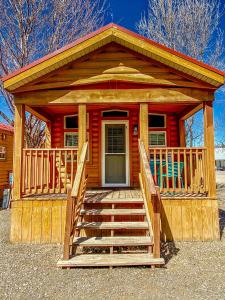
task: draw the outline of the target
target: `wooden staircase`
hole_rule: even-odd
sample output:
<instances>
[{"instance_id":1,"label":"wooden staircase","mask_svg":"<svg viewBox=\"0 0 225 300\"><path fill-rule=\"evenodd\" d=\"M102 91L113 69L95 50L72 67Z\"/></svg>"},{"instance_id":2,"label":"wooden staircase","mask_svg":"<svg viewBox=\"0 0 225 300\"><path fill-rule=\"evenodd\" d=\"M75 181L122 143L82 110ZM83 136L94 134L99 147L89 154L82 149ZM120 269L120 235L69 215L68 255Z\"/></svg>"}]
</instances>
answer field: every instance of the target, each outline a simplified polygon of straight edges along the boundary
<instances>
[{"instance_id":1,"label":"wooden staircase","mask_svg":"<svg viewBox=\"0 0 225 300\"><path fill-rule=\"evenodd\" d=\"M150 178L140 178L141 190L133 189L107 190L94 191L85 192L86 188L85 171L85 150L79 163L72 193L68 198L64 250L63 258L58 261L57 266L69 268L73 267L126 266L144 265L152 266L164 264L164 259L160 257L160 221L158 218L158 211L154 210L158 207L153 204L158 200L155 194L146 197L146 184L143 183Z\"/></svg>"},{"instance_id":2,"label":"wooden staircase","mask_svg":"<svg viewBox=\"0 0 225 300\"><path fill-rule=\"evenodd\" d=\"M152 253L153 245L153 240L149 232L149 225L146 216L146 211L143 198L140 190L105 190L100 193L92 191L91 193L87 192L82 209L79 216L80 220L77 224L76 228L78 236L73 237L72 254L68 260L59 260L57 265L60 267L82 267L107 266L111 267L116 266L148 265L152 266L164 264L163 258L154 258ZM139 196L128 197L133 192ZM126 197L117 197L118 192ZM85 232L86 238L80 235Z\"/></svg>"}]
</instances>

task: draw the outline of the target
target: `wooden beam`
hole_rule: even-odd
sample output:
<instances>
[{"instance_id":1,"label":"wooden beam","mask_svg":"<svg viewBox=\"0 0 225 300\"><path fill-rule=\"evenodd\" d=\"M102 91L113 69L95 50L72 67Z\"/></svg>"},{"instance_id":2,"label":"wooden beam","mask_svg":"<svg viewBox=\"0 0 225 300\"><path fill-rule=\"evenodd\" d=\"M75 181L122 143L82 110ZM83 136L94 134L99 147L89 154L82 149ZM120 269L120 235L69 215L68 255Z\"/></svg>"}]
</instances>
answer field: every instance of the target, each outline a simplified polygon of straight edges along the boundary
<instances>
[{"instance_id":1,"label":"wooden beam","mask_svg":"<svg viewBox=\"0 0 225 300\"><path fill-rule=\"evenodd\" d=\"M180 147L186 147L186 138L185 125L185 121L180 119L179 122L179 131L180 143Z\"/></svg>"},{"instance_id":2,"label":"wooden beam","mask_svg":"<svg viewBox=\"0 0 225 300\"><path fill-rule=\"evenodd\" d=\"M185 120L189 118L193 115L199 111L203 108L203 103L200 103L199 105L192 107L194 106L190 107L189 107L183 111L180 115L180 120Z\"/></svg>"},{"instance_id":3,"label":"wooden beam","mask_svg":"<svg viewBox=\"0 0 225 300\"><path fill-rule=\"evenodd\" d=\"M106 103L144 103L148 102L157 103L175 103L200 104L204 101L213 100L213 94L207 91L198 89L182 88L153 88L149 89L106 89L84 90L53 90L33 92L16 93L16 103L37 106L56 104L62 104L101 103L101 104Z\"/></svg>"},{"instance_id":4,"label":"wooden beam","mask_svg":"<svg viewBox=\"0 0 225 300\"><path fill-rule=\"evenodd\" d=\"M87 115L86 109L86 105L84 104L80 104L78 108L78 160L79 162L80 155L84 144L87 140L87 119L86 115Z\"/></svg>"},{"instance_id":5,"label":"wooden beam","mask_svg":"<svg viewBox=\"0 0 225 300\"><path fill-rule=\"evenodd\" d=\"M51 122L50 119L45 116L33 108L29 107L31 106L25 105L25 110L37 118L47 123L47 122Z\"/></svg>"},{"instance_id":6,"label":"wooden beam","mask_svg":"<svg viewBox=\"0 0 225 300\"><path fill-rule=\"evenodd\" d=\"M139 117L140 131L140 139L144 144L145 149L146 153L150 152L148 150L148 104L146 103L142 104L140 104L140 113Z\"/></svg>"},{"instance_id":7,"label":"wooden beam","mask_svg":"<svg viewBox=\"0 0 225 300\"><path fill-rule=\"evenodd\" d=\"M215 197L216 195L216 189L215 168L215 163L214 134L213 113L213 109L212 102L206 102L203 107L204 111L204 142L205 146L207 149L207 168L209 196L210 197Z\"/></svg>"},{"instance_id":8,"label":"wooden beam","mask_svg":"<svg viewBox=\"0 0 225 300\"><path fill-rule=\"evenodd\" d=\"M24 143L24 131L25 113L25 109L24 105L18 104L20 105L15 105L15 109L14 130L14 151L13 172L14 180L13 185L13 199L16 200L20 200L21 198L22 184L22 158Z\"/></svg>"}]
</instances>

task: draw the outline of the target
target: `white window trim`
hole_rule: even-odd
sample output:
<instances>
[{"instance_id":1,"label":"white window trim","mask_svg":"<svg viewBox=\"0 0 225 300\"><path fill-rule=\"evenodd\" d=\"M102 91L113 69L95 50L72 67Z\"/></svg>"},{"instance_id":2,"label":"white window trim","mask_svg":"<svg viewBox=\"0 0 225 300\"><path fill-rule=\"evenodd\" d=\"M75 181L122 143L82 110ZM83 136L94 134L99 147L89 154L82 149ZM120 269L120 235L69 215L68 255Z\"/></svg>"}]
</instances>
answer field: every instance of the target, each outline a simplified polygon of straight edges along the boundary
<instances>
[{"instance_id":1,"label":"white window trim","mask_svg":"<svg viewBox=\"0 0 225 300\"><path fill-rule=\"evenodd\" d=\"M164 127L148 127L151 128L156 128L154 129L163 128L167 128L167 115L165 114L149 113L148 115L151 116L151 115L158 116L164 116Z\"/></svg>"},{"instance_id":2,"label":"white window trim","mask_svg":"<svg viewBox=\"0 0 225 300\"><path fill-rule=\"evenodd\" d=\"M0 153L5 155L3 156L5 157L0 157L0 160L6 160L6 147L4 146L0 146Z\"/></svg>"},{"instance_id":3,"label":"white window trim","mask_svg":"<svg viewBox=\"0 0 225 300\"><path fill-rule=\"evenodd\" d=\"M78 121L78 127L76 128L77 127L71 128L66 128L66 118L69 117L75 117L77 116L79 118L79 115L77 114L73 114L71 115L65 115L64 118L64 130L71 130L75 129L73 130L78 130L79 124L79 120ZM87 129L89 129L89 113L86 114L87 118Z\"/></svg>"},{"instance_id":4,"label":"white window trim","mask_svg":"<svg viewBox=\"0 0 225 300\"><path fill-rule=\"evenodd\" d=\"M160 147L167 147L167 132L163 130L161 131L153 131L149 130L148 133L148 135L153 134L159 134L164 133L165 135L165 145L150 145L149 143L149 147L155 148ZM149 135L148 137L148 142L149 140Z\"/></svg>"}]
</instances>

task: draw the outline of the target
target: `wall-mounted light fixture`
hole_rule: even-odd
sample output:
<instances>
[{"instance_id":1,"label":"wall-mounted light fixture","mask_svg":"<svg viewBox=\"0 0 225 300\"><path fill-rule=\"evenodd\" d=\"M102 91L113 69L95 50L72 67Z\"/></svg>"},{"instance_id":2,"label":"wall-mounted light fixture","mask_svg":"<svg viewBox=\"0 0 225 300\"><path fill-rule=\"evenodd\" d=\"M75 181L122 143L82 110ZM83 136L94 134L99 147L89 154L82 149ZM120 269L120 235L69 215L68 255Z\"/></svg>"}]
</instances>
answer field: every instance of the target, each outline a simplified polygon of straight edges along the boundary
<instances>
[{"instance_id":1,"label":"wall-mounted light fixture","mask_svg":"<svg viewBox=\"0 0 225 300\"><path fill-rule=\"evenodd\" d=\"M138 135L138 124L135 124L133 128L133 135L136 136Z\"/></svg>"}]
</instances>

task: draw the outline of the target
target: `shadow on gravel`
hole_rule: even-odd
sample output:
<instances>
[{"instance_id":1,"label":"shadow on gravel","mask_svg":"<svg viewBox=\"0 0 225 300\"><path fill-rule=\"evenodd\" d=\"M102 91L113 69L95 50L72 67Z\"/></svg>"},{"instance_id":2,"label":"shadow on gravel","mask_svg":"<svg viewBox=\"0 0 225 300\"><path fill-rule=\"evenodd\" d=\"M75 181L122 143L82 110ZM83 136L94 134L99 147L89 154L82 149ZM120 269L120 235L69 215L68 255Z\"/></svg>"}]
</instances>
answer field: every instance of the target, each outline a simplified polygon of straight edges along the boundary
<instances>
[{"instance_id":1,"label":"shadow on gravel","mask_svg":"<svg viewBox=\"0 0 225 300\"><path fill-rule=\"evenodd\" d=\"M172 260L173 256L177 255L180 249L176 247L174 242L165 242L161 244L161 255L164 259L165 260L165 264L167 264L170 260L171 258Z\"/></svg>"},{"instance_id":2,"label":"shadow on gravel","mask_svg":"<svg viewBox=\"0 0 225 300\"><path fill-rule=\"evenodd\" d=\"M225 210L221 209L219 209L219 217L220 233L220 239L222 239L224 233L225 223Z\"/></svg>"}]
</instances>

